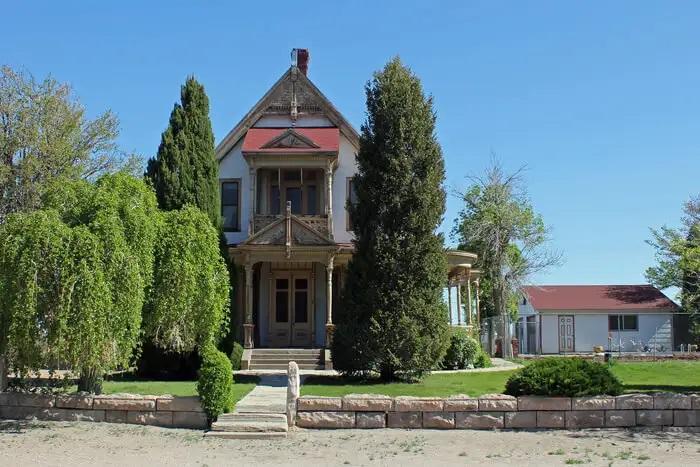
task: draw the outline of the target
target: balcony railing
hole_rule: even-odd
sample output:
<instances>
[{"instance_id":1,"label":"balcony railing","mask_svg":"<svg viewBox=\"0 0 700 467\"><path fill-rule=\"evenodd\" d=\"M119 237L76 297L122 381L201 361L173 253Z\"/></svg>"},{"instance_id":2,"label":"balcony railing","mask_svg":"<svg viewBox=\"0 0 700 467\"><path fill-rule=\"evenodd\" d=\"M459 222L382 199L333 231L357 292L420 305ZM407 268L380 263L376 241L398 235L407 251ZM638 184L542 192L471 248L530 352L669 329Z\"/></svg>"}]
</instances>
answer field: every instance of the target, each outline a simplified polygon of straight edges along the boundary
<instances>
[{"instance_id":1,"label":"balcony railing","mask_svg":"<svg viewBox=\"0 0 700 467\"><path fill-rule=\"evenodd\" d=\"M298 215L296 217L313 229L323 235L323 236L329 237L328 226L328 220L326 215ZM275 221L284 217L283 215L276 215L256 214L254 217L254 233L258 232Z\"/></svg>"}]
</instances>

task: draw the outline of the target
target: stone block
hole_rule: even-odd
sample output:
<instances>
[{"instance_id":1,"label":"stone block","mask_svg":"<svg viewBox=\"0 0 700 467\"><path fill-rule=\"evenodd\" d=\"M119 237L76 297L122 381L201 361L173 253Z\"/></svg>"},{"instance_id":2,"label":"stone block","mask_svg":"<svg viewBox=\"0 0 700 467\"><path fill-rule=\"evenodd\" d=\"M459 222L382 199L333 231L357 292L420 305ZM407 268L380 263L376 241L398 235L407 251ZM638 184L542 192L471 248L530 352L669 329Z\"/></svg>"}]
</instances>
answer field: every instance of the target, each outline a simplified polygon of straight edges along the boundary
<instances>
[{"instance_id":1,"label":"stone block","mask_svg":"<svg viewBox=\"0 0 700 467\"><path fill-rule=\"evenodd\" d=\"M127 423L127 411L123 410L105 410L105 421L109 423Z\"/></svg>"},{"instance_id":2,"label":"stone block","mask_svg":"<svg viewBox=\"0 0 700 467\"><path fill-rule=\"evenodd\" d=\"M654 405L654 409L659 410L668 410L672 409L687 410L691 409L692 402L690 396L684 394L670 393L659 393L653 395Z\"/></svg>"},{"instance_id":3,"label":"stone block","mask_svg":"<svg viewBox=\"0 0 700 467\"><path fill-rule=\"evenodd\" d=\"M25 419L40 418L36 415L41 411L39 409L34 407L14 406L5 405L0 407L0 419L22 420Z\"/></svg>"},{"instance_id":4,"label":"stone block","mask_svg":"<svg viewBox=\"0 0 700 467\"><path fill-rule=\"evenodd\" d=\"M416 411L427 412L435 412L443 410L443 399L435 397L413 397L403 396L394 398L394 411L399 412L412 412Z\"/></svg>"},{"instance_id":5,"label":"stone block","mask_svg":"<svg viewBox=\"0 0 700 467\"><path fill-rule=\"evenodd\" d=\"M386 428L386 416L385 412L356 412L356 428L360 429L379 428Z\"/></svg>"},{"instance_id":6,"label":"stone block","mask_svg":"<svg viewBox=\"0 0 700 467\"><path fill-rule=\"evenodd\" d=\"M423 428L450 429L455 428L455 412L423 412Z\"/></svg>"},{"instance_id":7,"label":"stone block","mask_svg":"<svg viewBox=\"0 0 700 467\"><path fill-rule=\"evenodd\" d=\"M176 397L159 397L156 401L156 411L190 412L203 412L200 401L199 396L178 396Z\"/></svg>"},{"instance_id":8,"label":"stone block","mask_svg":"<svg viewBox=\"0 0 700 467\"><path fill-rule=\"evenodd\" d=\"M522 396L517 398L518 410L523 411L548 411L571 410L571 398L565 397L552 397L530 396Z\"/></svg>"},{"instance_id":9,"label":"stone block","mask_svg":"<svg viewBox=\"0 0 700 467\"><path fill-rule=\"evenodd\" d=\"M297 402L297 411L338 411L342 410L342 399L339 397L313 397L306 396L298 398Z\"/></svg>"},{"instance_id":10,"label":"stone block","mask_svg":"<svg viewBox=\"0 0 700 467\"><path fill-rule=\"evenodd\" d=\"M63 421L80 421L105 422L105 410L90 410L72 409L50 408L48 409L41 409L41 414L37 417L44 420Z\"/></svg>"},{"instance_id":11,"label":"stone block","mask_svg":"<svg viewBox=\"0 0 700 467\"><path fill-rule=\"evenodd\" d=\"M304 428L355 428L355 412L337 412L327 411L323 412L319 411L313 412L297 412L296 426Z\"/></svg>"},{"instance_id":12,"label":"stone block","mask_svg":"<svg viewBox=\"0 0 700 467\"><path fill-rule=\"evenodd\" d=\"M349 411L382 412L386 412L391 411L393 402L392 398L388 396L365 394L351 394L343 397L342 402L342 410Z\"/></svg>"},{"instance_id":13,"label":"stone block","mask_svg":"<svg viewBox=\"0 0 700 467\"><path fill-rule=\"evenodd\" d=\"M171 427L173 422L173 412L165 411L156 412L154 411L130 411L127 412L127 423L145 425L151 425L167 427Z\"/></svg>"},{"instance_id":14,"label":"stone block","mask_svg":"<svg viewBox=\"0 0 700 467\"><path fill-rule=\"evenodd\" d=\"M691 399L691 403L692 409L700 409L700 394L692 394L690 395Z\"/></svg>"},{"instance_id":15,"label":"stone block","mask_svg":"<svg viewBox=\"0 0 700 467\"><path fill-rule=\"evenodd\" d=\"M677 427L673 426L675 427L663 427L663 431L665 432L684 433L700 433L700 427L695 426L683 427Z\"/></svg>"},{"instance_id":16,"label":"stone block","mask_svg":"<svg viewBox=\"0 0 700 467\"><path fill-rule=\"evenodd\" d=\"M615 396L594 396L592 397L578 397L572 398L572 410L615 410Z\"/></svg>"},{"instance_id":17,"label":"stone block","mask_svg":"<svg viewBox=\"0 0 700 467\"><path fill-rule=\"evenodd\" d=\"M636 417L637 425L642 426L669 426L673 425L673 410L636 410Z\"/></svg>"},{"instance_id":18,"label":"stone block","mask_svg":"<svg viewBox=\"0 0 700 467\"><path fill-rule=\"evenodd\" d=\"M0 393L0 405L45 408L55 407L55 395L12 392L6 392L4 393Z\"/></svg>"},{"instance_id":19,"label":"stone block","mask_svg":"<svg viewBox=\"0 0 700 467\"><path fill-rule=\"evenodd\" d=\"M518 402L515 397L501 394L489 394L478 397L479 411L518 411Z\"/></svg>"},{"instance_id":20,"label":"stone block","mask_svg":"<svg viewBox=\"0 0 700 467\"><path fill-rule=\"evenodd\" d=\"M63 408L86 409L93 409L93 396L71 395L56 395L56 407Z\"/></svg>"},{"instance_id":21,"label":"stone block","mask_svg":"<svg viewBox=\"0 0 700 467\"><path fill-rule=\"evenodd\" d=\"M632 427L636 425L636 415L634 410L609 410L605 412L605 427Z\"/></svg>"},{"instance_id":22,"label":"stone block","mask_svg":"<svg viewBox=\"0 0 700 467\"><path fill-rule=\"evenodd\" d=\"M130 398L107 396L95 396L93 406L94 409L111 410L144 411L144 412L156 410L156 398L138 398L134 397Z\"/></svg>"},{"instance_id":23,"label":"stone block","mask_svg":"<svg viewBox=\"0 0 700 467\"><path fill-rule=\"evenodd\" d=\"M581 411L570 411L566 412L565 419L566 428L570 429L591 428L601 428L605 426L605 420L604 411L600 410L585 410Z\"/></svg>"},{"instance_id":24,"label":"stone block","mask_svg":"<svg viewBox=\"0 0 700 467\"><path fill-rule=\"evenodd\" d=\"M566 424L565 413L567 412L561 411L537 411L537 428L565 428Z\"/></svg>"},{"instance_id":25,"label":"stone block","mask_svg":"<svg viewBox=\"0 0 700 467\"><path fill-rule=\"evenodd\" d=\"M615 399L615 410L639 409L648 410L653 409L653 396L646 394L628 394L624 395L618 396Z\"/></svg>"},{"instance_id":26,"label":"stone block","mask_svg":"<svg viewBox=\"0 0 700 467\"><path fill-rule=\"evenodd\" d=\"M505 412L505 428L537 428L537 412L533 411L523 411L521 412Z\"/></svg>"},{"instance_id":27,"label":"stone block","mask_svg":"<svg viewBox=\"0 0 700 467\"><path fill-rule=\"evenodd\" d=\"M206 414L200 411L194 411L190 412L184 411L172 411L172 426L177 428L206 429L208 426L208 422Z\"/></svg>"},{"instance_id":28,"label":"stone block","mask_svg":"<svg viewBox=\"0 0 700 467\"><path fill-rule=\"evenodd\" d=\"M673 421L673 426L684 427L700 427L700 410L674 410Z\"/></svg>"},{"instance_id":29,"label":"stone block","mask_svg":"<svg viewBox=\"0 0 700 467\"><path fill-rule=\"evenodd\" d=\"M479 402L477 398L473 398L465 395L459 395L455 396L452 396L444 400L444 411L460 412L467 411L477 411L479 408Z\"/></svg>"},{"instance_id":30,"label":"stone block","mask_svg":"<svg viewBox=\"0 0 700 467\"><path fill-rule=\"evenodd\" d=\"M390 412L388 415L388 428L422 428L422 412Z\"/></svg>"},{"instance_id":31,"label":"stone block","mask_svg":"<svg viewBox=\"0 0 700 467\"><path fill-rule=\"evenodd\" d=\"M495 412L455 412L455 420L456 428L465 429L495 429L504 427L504 413L500 411Z\"/></svg>"}]
</instances>

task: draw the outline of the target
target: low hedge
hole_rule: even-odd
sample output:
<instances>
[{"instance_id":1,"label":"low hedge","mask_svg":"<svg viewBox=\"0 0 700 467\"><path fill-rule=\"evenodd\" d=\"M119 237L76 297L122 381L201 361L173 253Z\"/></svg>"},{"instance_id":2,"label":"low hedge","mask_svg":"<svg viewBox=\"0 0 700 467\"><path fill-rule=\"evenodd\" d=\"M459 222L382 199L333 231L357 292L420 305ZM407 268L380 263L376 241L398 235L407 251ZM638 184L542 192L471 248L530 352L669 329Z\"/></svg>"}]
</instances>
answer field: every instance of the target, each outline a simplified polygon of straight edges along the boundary
<instances>
[{"instance_id":1,"label":"low hedge","mask_svg":"<svg viewBox=\"0 0 700 467\"><path fill-rule=\"evenodd\" d=\"M464 369L470 365L474 365L478 354L481 349L479 343L472 337L468 333L465 329L457 328L453 328L450 340L450 344L442 363L442 367L449 370Z\"/></svg>"},{"instance_id":2,"label":"low hedge","mask_svg":"<svg viewBox=\"0 0 700 467\"><path fill-rule=\"evenodd\" d=\"M619 395L623 389L622 384L606 365L580 358L556 357L550 357L531 362L515 373L507 380L505 393L512 396L531 395L573 397L603 395Z\"/></svg>"},{"instance_id":3,"label":"low hedge","mask_svg":"<svg viewBox=\"0 0 700 467\"><path fill-rule=\"evenodd\" d=\"M241 344L237 342L234 342L230 357L231 364L234 371L238 371L241 370L241 362L244 350Z\"/></svg>"},{"instance_id":4,"label":"low hedge","mask_svg":"<svg viewBox=\"0 0 700 467\"><path fill-rule=\"evenodd\" d=\"M200 397L201 404L209 419L214 420L222 413L231 411L233 407L233 371L231 362L227 356L222 352L216 349L212 344L203 349L202 354L202 361L199 378L197 385L197 391Z\"/></svg>"}]
</instances>

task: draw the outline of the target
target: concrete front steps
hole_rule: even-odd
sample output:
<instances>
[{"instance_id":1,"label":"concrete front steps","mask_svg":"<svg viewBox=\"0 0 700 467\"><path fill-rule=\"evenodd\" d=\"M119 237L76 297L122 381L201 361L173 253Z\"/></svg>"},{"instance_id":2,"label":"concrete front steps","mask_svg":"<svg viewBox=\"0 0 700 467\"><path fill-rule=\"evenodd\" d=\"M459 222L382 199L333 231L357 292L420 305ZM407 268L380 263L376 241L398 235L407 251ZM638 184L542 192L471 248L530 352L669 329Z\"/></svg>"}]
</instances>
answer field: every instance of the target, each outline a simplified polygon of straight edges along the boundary
<instances>
[{"instance_id":1,"label":"concrete front steps","mask_svg":"<svg viewBox=\"0 0 700 467\"><path fill-rule=\"evenodd\" d=\"M204 434L207 437L222 438L229 439L271 439L286 438L288 430L287 418L285 414L268 413L254 413L235 412L227 414L221 414L216 422L212 423L211 430Z\"/></svg>"},{"instance_id":2,"label":"concrete front steps","mask_svg":"<svg viewBox=\"0 0 700 467\"><path fill-rule=\"evenodd\" d=\"M319 349L252 349L249 370L287 370L289 362L294 361L298 364L299 369L314 370L320 370L325 369L321 360L321 355L322 351Z\"/></svg>"}]
</instances>

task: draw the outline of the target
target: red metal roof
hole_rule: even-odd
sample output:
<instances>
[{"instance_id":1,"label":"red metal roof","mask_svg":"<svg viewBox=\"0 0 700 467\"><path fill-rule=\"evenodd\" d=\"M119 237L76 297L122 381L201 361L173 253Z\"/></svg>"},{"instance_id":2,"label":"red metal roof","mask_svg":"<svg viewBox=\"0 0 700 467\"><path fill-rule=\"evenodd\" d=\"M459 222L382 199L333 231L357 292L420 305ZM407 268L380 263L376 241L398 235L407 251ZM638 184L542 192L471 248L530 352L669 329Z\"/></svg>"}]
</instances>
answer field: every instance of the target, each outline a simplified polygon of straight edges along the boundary
<instances>
[{"instance_id":1,"label":"red metal roof","mask_svg":"<svg viewBox=\"0 0 700 467\"><path fill-rule=\"evenodd\" d=\"M547 285L543 286L524 286L523 291L532 305L537 310L643 310L647 309L656 310L660 309L675 310L680 308L658 289L650 285Z\"/></svg>"},{"instance_id":2,"label":"red metal roof","mask_svg":"<svg viewBox=\"0 0 700 467\"><path fill-rule=\"evenodd\" d=\"M272 153L295 153L338 152L339 148L339 129L334 127L314 128L308 128L297 127L293 128L252 128L248 130L244 139L242 150L243 152ZM264 147L287 132L295 133L308 140L313 143L313 146L307 147Z\"/></svg>"}]
</instances>

